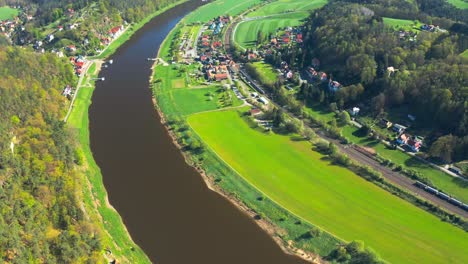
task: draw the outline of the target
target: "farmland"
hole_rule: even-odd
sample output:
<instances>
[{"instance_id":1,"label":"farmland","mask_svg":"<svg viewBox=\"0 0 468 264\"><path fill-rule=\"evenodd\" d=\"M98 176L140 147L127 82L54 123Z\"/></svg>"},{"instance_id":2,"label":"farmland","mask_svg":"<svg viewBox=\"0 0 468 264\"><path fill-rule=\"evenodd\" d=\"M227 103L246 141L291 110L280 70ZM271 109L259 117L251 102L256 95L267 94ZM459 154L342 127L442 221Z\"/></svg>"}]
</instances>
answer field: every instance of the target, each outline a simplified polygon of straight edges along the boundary
<instances>
[{"instance_id":1,"label":"farmland","mask_svg":"<svg viewBox=\"0 0 468 264\"><path fill-rule=\"evenodd\" d=\"M322 7L324 5L329 1L327 0L312 0L314 1L306 0L278 0L261 7L254 11L248 14L247 17L254 17L265 16L283 13L289 12L306 11L311 10Z\"/></svg>"},{"instance_id":2,"label":"farmland","mask_svg":"<svg viewBox=\"0 0 468 264\"><path fill-rule=\"evenodd\" d=\"M206 144L245 179L271 199L300 217L347 241L358 239L364 241L380 253L384 259L397 263L427 263L466 262L468 257L463 251L468 244L465 233L427 213L363 180L344 168L332 165L320 154L310 150L310 144L292 139L288 136L266 134L250 128L243 120L236 111L218 111L191 115L188 119L189 123ZM409 249L418 254L410 254ZM430 228L431 232L426 232Z\"/></svg>"},{"instance_id":3,"label":"farmland","mask_svg":"<svg viewBox=\"0 0 468 264\"><path fill-rule=\"evenodd\" d=\"M13 18L17 16L19 12L17 9L12 8L4 6L5 7L0 7L0 20L12 19Z\"/></svg>"},{"instance_id":4,"label":"farmland","mask_svg":"<svg viewBox=\"0 0 468 264\"><path fill-rule=\"evenodd\" d=\"M239 14L250 7L261 3L261 0L247 0L243 1L231 0L220 0L201 7L189 14L185 19L185 23L202 22L206 22L211 19L218 16L223 15L229 15L234 16Z\"/></svg>"},{"instance_id":5,"label":"farmland","mask_svg":"<svg viewBox=\"0 0 468 264\"><path fill-rule=\"evenodd\" d=\"M448 2L458 8L463 9L467 9L468 7L468 2L464 0L447 0Z\"/></svg>"}]
</instances>

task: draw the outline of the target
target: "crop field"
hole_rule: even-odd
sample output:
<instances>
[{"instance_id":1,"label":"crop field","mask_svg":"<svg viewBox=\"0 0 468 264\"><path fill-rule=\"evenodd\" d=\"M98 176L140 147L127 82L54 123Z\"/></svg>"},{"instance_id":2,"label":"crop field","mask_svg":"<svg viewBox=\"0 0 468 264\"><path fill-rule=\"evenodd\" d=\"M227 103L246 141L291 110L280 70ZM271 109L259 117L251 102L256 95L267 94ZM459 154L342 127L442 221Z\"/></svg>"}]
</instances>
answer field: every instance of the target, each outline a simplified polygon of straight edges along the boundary
<instances>
[{"instance_id":1,"label":"crop field","mask_svg":"<svg viewBox=\"0 0 468 264\"><path fill-rule=\"evenodd\" d=\"M468 263L466 251L468 244L467 233L406 202L355 175L347 169L332 165L320 154L311 150L310 144L303 141L291 140L290 136L263 133L253 129L241 118L238 112L233 110L195 114L188 117L188 122L205 143L246 180L274 201L298 216L347 241L361 240L381 254L383 258L394 263Z\"/></svg>"},{"instance_id":2,"label":"crop field","mask_svg":"<svg viewBox=\"0 0 468 264\"><path fill-rule=\"evenodd\" d=\"M213 18L218 16L227 14L233 16L237 15L248 9L250 7L261 3L261 0L245 0L241 1L235 0L220 0L201 7L194 11L189 14L185 19L185 23L202 22L206 22Z\"/></svg>"},{"instance_id":3,"label":"crop field","mask_svg":"<svg viewBox=\"0 0 468 264\"><path fill-rule=\"evenodd\" d=\"M16 9L5 6L4 7L0 7L0 20L12 19L12 18L16 17L19 13L20 12Z\"/></svg>"},{"instance_id":4,"label":"crop field","mask_svg":"<svg viewBox=\"0 0 468 264\"><path fill-rule=\"evenodd\" d=\"M247 17L252 17L265 16L282 13L299 11L303 11L316 9L321 7L326 4L329 0L279 0L261 7L254 11L248 14Z\"/></svg>"},{"instance_id":5,"label":"crop field","mask_svg":"<svg viewBox=\"0 0 468 264\"><path fill-rule=\"evenodd\" d=\"M468 2L465 0L447 0L448 2L458 8L463 9L467 9L468 7Z\"/></svg>"},{"instance_id":6,"label":"crop field","mask_svg":"<svg viewBox=\"0 0 468 264\"><path fill-rule=\"evenodd\" d=\"M357 133L357 128L349 126L345 126L342 131L343 135L351 141L356 144L370 147L376 150L379 155L407 169L412 169L421 173L425 177L431 181L434 186L456 197L466 203L468 202L468 182L455 178L443 172L438 170L423 162L409 155L398 150L389 149L383 144L377 141L369 139L366 137L360 137Z\"/></svg>"},{"instance_id":7,"label":"crop field","mask_svg":"<svg viewBox=\"0 0 468 264\"><path fill-rule=\"evenodd\" d=\"M244 48L250 48L256 46L257 35L259 31L263 32L264 36L274 33L278 30L283 29L284 27L301 25L303 20L308 16L308 12L298 12L296 13L285 14L249 21L243 22L239 24L236 30L235 38L235 42Z\"/></svg>"}]
</instances>

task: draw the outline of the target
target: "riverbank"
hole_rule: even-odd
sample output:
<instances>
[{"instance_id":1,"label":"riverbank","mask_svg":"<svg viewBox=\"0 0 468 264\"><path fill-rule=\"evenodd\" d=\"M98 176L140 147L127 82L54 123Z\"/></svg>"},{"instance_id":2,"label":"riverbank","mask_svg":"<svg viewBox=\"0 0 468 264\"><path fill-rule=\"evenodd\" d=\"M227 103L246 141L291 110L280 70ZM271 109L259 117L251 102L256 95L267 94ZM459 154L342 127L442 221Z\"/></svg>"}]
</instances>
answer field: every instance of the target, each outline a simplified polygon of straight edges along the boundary
<instances>
[{"instance_id":1,"label":"riverbank","mask_svg":"<svg viewBox=\"0 0 468 264\"><path fill-rule=\"evenodd\" d=\"M178 110L175 102L167 102L167 94L168 90L164 89L158 90L154 85L161 87L161 83L171 83L170 77L175 75L172 66L165 66L155 63L150 83L153 88L153 102L165 127L173 142L181 152L189 165L196 169L209 189L218 193L255 221L266 233L270 235L285 253L297 256L308 262L317 263L324 263L322 257L330 254L335 248L337 244L343 243L327 233L321 231L319 235L303 239L299 238L312 230L316 230L315 227L293 215L263 195L228 166L213 152L208 149L202 154L188 150L180 133L180 127L176 123L186 118ZM170 47L175 34L181 27L183 20L168 35L160 47L157 57L169 61ZM184 128L194 132L191 138L199 138L191 128Z\"/></svg>"},{"instance_id":2,"label":"riverbank","mask_svg":"<svg viewBox=\"0 0 468 264\"><path fill-rule=\"evenodd\" d=\"M101 242L105 250L104 257L109 261L116 260L120 263L152 263L143 251L132 239L120 215L109 202L107 192L104 186L101 172L94 159L90 147L89 124L88 109L91 104L91 99L95 88L94 81L99 75L102 60L110 56L137 31L152 19L162 13L174 7L187 1L188 0L181 0L152 14L140 22L134 25L123 34L116 40L101 54L95 58L91 58L90 63L79 82L80 87L77 87L76 99L68 119L68 126L78 138L78 148L77 153L81 160L81 164L77 169L85 176L81 180L81 186L76 190L83 202L82 206L88 218L99 226L99 233L101 237Z\"/></svg>"},{"instance_id":3,"label":"riverbank","mask_svg":"<svg viewBox=\"0 0 468 264\"><path fill-rule=\"evenodd\" d=\"M434 255L431 250L421 248L420 256L409 256L406 252L406 246L417 248L423 245L438 251L443 250L437 238L445 241L460 237L453 228L422 211L363 180L346 170L329 163L325 157L314 152L305 154L310 150L310 145L306 150L303 143L291 143L295 149L301 149L302 154L297 151L280 159L274 160L259 158L266 153L281 153L281 149L285 150L284 141L280 136L269 135L269 140L264 139L265 135L259 136L244 129L245 124L233 118L221 121L221 116L210 120L205 120L194 131L186 119L194 113L184 113L180 111L186 102L175 96L181 90L173 89L173 79L190 74L190 67L177 63L170 66L156 65L152 86L158 110L166 117L164 123L181 149L185 152L187 162L196 168L201 169L211 185L218 187L235 200L239 200L256 212L255 219L267 219L278 227L276 235L282 239L283 246L289 240L323 256L328 256L323 248L318 248L328 236L335 240L334 246L346 240L363 239L391 260L397 262L417 263L418 259L429 258ZM425 242L420 240L420 235L428 237L424 229L428 226L435 226L455 235L437 234ZM167 38L158 55L166 61L170 60L170 40L177 34L171 33ZM230 147L242 145L250 140L262 146L265 151L259 153L247 147L240 150ZM309 235L316 232L310 222L321 226L344 240L338 240L324 231L319 236ZM288 163L292 156L304 162L296 162L291 166L295 173L286 173L284 167L279 163ZM465 258L454 250L444 250L443 256L456 259ZM357 231L353 224L342 216L353 217L362 229ZM274 201L299 215L301 219L296 217L267 197L275 197ZM231 133L240 134L240 130L243 134L238 139L225 137ZM281 187L292 181L297 181L290 190ZM204 100L192 99L191 104L204 104ZM229 129L221 125L234 123L238 125ZM404 216L398 216L391 212L396 208ZM403 248L398 241L403 237L406 244ZM256 181L254 186L246 183L246 177L249 182ZM250 164L245 163L245 156L249 156ZM311 193L318 195L316 201L309 201L315 197ZM251 168L252 159L255 163L256 169ZM215 151L222 154L218 156L212 151L218 145ZM296 230L307 225L309 229ZM459 242L447 241L456 246ZM306 169L302 164L312 164ZM312 161L305 156L314 156ZM328 180L316 178L325 176ZM272 170L267 167L273 167L279 170ZM219 147L220 141L224 141L223 145ZM315 184L313 178L321 183ZM242 171L242 176L235 171ZM285 225L290 220L292 225ZM361 218L370 215L369 219ZM366 203L367 199L374 203ZM381 209L388 207L389 211Z\"/></svg>"}]
</instances>

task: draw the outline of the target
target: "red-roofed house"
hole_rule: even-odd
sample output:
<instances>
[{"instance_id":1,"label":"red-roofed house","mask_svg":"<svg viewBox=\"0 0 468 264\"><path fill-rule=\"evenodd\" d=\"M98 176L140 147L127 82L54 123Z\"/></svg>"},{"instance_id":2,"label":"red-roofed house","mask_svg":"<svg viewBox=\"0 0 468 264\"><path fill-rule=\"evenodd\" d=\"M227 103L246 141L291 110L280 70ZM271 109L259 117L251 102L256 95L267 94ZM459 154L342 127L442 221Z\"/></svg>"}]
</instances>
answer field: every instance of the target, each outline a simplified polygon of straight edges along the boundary
<instances>
[{"instance_id":1,"label":"red-roofed house","mask_svg":"<svg viewBox=\"0 0 468 264\"><path fill-rule=\"evenodd\" d=\"M227 79L228 77L227 73L219 73L215 75L216 82L217 81L221 81Z\"/></svg>"},{"instance_id":2,"label":"red-roofed house","mask_svg":"<svg viewBox=\"0 0 468 264\"><path fill-rule=\"evenodd\" d=\"M109 35L110 34L112 38L116 38L117 37L122 33L124 29L123 25L120 26L118 26L113 28L109 31Z\"/></svg>"}]
</instances>

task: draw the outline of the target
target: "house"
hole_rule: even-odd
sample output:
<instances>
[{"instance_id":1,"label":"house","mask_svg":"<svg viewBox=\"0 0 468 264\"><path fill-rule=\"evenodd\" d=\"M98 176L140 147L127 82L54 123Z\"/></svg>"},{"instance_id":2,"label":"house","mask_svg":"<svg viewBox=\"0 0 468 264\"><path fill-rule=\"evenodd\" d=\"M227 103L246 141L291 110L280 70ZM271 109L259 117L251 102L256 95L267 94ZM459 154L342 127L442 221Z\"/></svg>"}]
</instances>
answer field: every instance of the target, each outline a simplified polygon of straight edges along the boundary
<instances>
[{"instance_id":1,"label":"house","mask_svg":"<svg viewBox=\"0 0 468 264\"><path fill-rule=\"evenodd\" d=\"M67 51L74 52L76 51L76 46L74 45L70 45L66 47Z\"/></svg>"},{"instance_id":2,"label":"house","mask_svg":"<svg viewBox=\"0 0 468 264\"><path fill-rule=\"evenodd\" d=\"M271 41L272 44L275 45L278 43L277 39L276 38L272 38Z\"/></svg>"},{"instance_id":3,"label":"house","mask_svg":"<svg viewBox=\"0 0 468 264\"><path fill-rule=\"evenodd\" d=\"M49 36L48 34L45 40L50 43L50 42L54 40L54 38L55 38L53 34L49 34Z\"/></svg>"},{"instance_id":4,"label":"house","mask_svg":"<svg viewBox=\"0 0 468 264\"><path fill-rule=\"evenodd\" d=\"M386 119L381 119L379 123L381 127L385 128L389 128L393 125L392 122L391 122Z\"/></svg>"},{"instance_id":5,"label":"house","mask_svg":"<svg viewBox=\"0 0 468 264\"><path fill-rule=\"evenodd\" d=\"M62 93L63 96L67 97L71 95L72 91L72 90L71 86L67 85Z\"/></svg>"},{"instance_id":6,"label":"house","mask_svg":"<svg viewBox=\"0 0 468 264\"><path fill-rule=\"evenodd\" d=\"M353 107L349 112L351 116L355 116L359 114L360 110L361 109L357 107Z\"/></svg>"},{"instance_id":7,"label":"house","mask_svg":"<svg viewBox=\"0 0 468 264\"><path fill-rule=\"evenodd\" d=\"M228 74L226 73L218 73L214 75L216 76L215 77L216 81L220 81L225 80L228 78Z\"/></svg>"},{"instance_id":8,"label":"house","mask_svg":"<svg viewBox=\"0 0 468 264\"><path fill-rule=\"evenodd\" d=\"M121 26L117 26L113 28L109 31L109 33L112 38L117 38L121 33L122 35L122 33L124 29L123 25L119 25Z\"/></svg>"},{"instance_id":9,"label":"house","mask_svg":"<svg viewBox=\"0 0 468 264\"><path fill-rule=\"evenodd\" d=\"M290 40L290 38L286 36L282 38L282 42L286 44L289 44Z\"/></svg>"},{"instance_id":10,"label":"house","mask_svg":"<svg viewBox=\"0 0 468 264\"><path fill-rule=\"evenodd\" d=\"M257 58L257 55L254 53L252 52L248 54L248 60L253 60Z\"/></svg>"},{"instance_id":11,"label":"house","mask_svg":"<svg viewBox=\"0 0 468 264\"><path fill-rule=\"evenodd\" d=\"M416 119L417 118L413 115L409 114L407 115L408 119L410 119L411 121L415 121Z\"/></svg>"},{"instance_id":12,"label":"house","mask_svg":"<svg viewBox=\"0 0 468 264\"><path fill-rule=\"evenodd\" d=\"M255 116L263 113L260 109L256 108L252 108L250 111L251 116Z\"/></svg>"},{"instance_id":13,"label":"house","mask_svg":"<svg viewBox=\"0 0 468 264\"><path fill-rule=\"evenodd\" d=\"M409 139L410 139L410 136L404 133L403 133L396 139L396 143L400 145L402 145L407 144Z\"/></svg>"},{"instance_id":14,"label":"house","mask_svg":"<svg viewBox=\"0 0 468 264\"><path fill-rule=\"evenodd\" d=\"M331 92L335 92L339 90L341 88L341 84L339 82L335 81L332 81L330 78L329 86L328 84L329 89Z\"/></svg>"},{"instance_id":15,"label":"house","mask_svg":"<svg viewBox=\"0 0 468 264\"><path fill-rule=\"evenodd\" d=\"M392 129L394 129L392 130L400 134L401 133L402 133L408 128L399 124L394 124Z\"/></svg>"},{"instance_id":16,"label":"house","mask_svg":"<svg viewBox=\"0 0 468 264\"><path fill-rule=\"evenodd\" d=\"M320 75L320 79L323 83L324 82L328 80L327 75L325 72L322 72Z\"/></svg>"},{"instance_id":17,"label":"house","mask_svg":"<svg viewBox=\"0 0 468 264\"><path fill-rule=\"evenodd\" d=\"M453 166L451 166L447 169L450 171L456 174L461 175L462 175L462 170L460 168Z\"/></svg>"},{"instance_id":18,"label":"house","mask_svg":"<svg viewBox=\"0 0 468 264\"><path fill-rule=\"evenodd\" d=\"M417 137L413 137L408 140L407 144L411 149L414 152L419 152L419 150L422 145L422 141L420 141Z\"/></svg>"},{"instance_id":19,"label":"house","mask_svg":"<svg viewBox=\"0 0 468 264\"><path fill-rule=\"evenodd\" d=\"M293 77L293 72L292 71L288 71L286 74L286 78L288 79L292 79Z\"/></svg>"}]
</instances>

